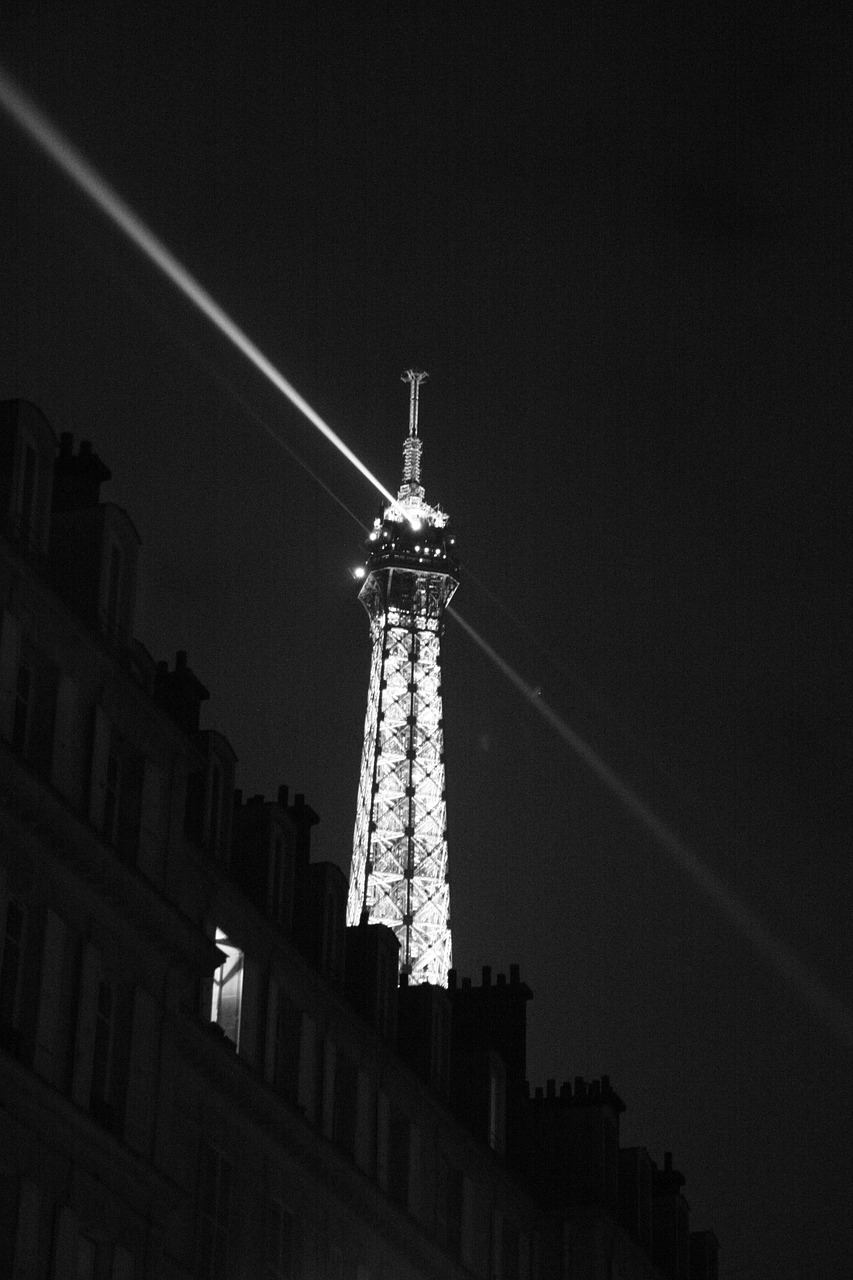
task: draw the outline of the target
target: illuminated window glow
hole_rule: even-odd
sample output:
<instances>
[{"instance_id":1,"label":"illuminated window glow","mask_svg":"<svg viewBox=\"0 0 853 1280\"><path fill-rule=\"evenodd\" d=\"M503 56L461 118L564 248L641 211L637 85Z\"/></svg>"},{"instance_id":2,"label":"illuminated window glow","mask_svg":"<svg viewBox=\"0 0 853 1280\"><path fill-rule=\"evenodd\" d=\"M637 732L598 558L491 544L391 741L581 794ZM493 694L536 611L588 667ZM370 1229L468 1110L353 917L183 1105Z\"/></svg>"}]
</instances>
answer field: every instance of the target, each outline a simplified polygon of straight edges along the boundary
<instances>
[{"instance_id":1,"label":"illuminated window glow","mask_svg":"<svg viewBox=\"0 0 853 1280\"><path fill-rule=\"evenodd\" d=\"M224 932L217 927L215 937L216 945L226 958L216 971L214 976L211 1012L211 1020L221 1027L226 1036L235 1046L239 1047L240 1022L244 965L244 954L242 950L231 943Z\"/></svg>"}]
</instances>

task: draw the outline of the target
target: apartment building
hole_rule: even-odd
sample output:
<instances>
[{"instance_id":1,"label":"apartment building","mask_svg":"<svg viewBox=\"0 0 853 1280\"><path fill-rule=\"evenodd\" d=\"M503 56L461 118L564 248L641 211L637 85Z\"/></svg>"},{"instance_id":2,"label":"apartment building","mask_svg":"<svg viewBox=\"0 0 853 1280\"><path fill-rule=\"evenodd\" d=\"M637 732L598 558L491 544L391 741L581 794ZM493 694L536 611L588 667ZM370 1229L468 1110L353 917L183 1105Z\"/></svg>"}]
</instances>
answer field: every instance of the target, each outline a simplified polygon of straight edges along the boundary
<instances>
[{"instance_id":1,"label":"apartment building","mask_svg":"<svg viewBox=\"0 0 853 1280\"><path fill-rule=\"evenodd\" d=\"M157 662L132 635L140 538L130 516L100 495L111 474L88 442L59 438L34 404L13 400L0 406L0 1277L28 1280L407 1280L455 1276L497 1280L562 1280L611 1276L717 1280L716 1242L711 1232L690 1233L681 1173L619 1143L620 1100L606 1079L529 1091L526 1076L526 1009L531 994L515 967L475 985L451 972L448 987L398 985L397 938L383 925L345 926L348 881L336 865L311 860L311 831L318 817L302 795L244 796L235 789L236 754L223 734L199 726L206 690L181 651L171 663Z\"/></svg>"}]
</instances>

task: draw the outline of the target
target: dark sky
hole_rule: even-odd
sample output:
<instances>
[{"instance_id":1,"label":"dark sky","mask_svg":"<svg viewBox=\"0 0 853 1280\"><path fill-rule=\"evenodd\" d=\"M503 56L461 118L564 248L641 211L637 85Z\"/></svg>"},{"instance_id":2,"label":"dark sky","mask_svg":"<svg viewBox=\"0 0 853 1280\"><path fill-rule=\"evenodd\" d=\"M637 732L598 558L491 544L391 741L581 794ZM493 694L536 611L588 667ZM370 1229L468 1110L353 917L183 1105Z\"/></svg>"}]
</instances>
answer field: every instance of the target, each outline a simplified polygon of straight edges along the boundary
<instances>
[{"instance_id":1,"label":"dark sky","mask_svg":"<svg viewBox=\"0 0 853 1280\"><path fill-rule=\"evenodd\" d=\"M456 598L460 612L624 778L833 997L851 1003L850 423L851 27L843 6L601 4L570 8L435 3L342 9L310 5L12 5L0 29L0 60L385 483L397 488L407 416L406 366L428 369L421 407L426 497L451 512L468 572ZM849 1049L450 622L444 652L454 958L462 974L518 962L536 995L530 1008L531 1082L608 1073L627 1104L622 1140L675 1152L696 1227L717 1229L725 1280L795 1280L853 1273L853 1119ZM315 853L348 866L368 676L368 627L349 571L360 559L359 527L380 511L378 495L3 118L0 391L38 402L55 429L91 439L115 475L104 494L131 512L145 543L137 633L158 659L182 647L213 695L205 719L233 741L245 792L303 791L321 815Z\"/></svg>"}]
</instances>

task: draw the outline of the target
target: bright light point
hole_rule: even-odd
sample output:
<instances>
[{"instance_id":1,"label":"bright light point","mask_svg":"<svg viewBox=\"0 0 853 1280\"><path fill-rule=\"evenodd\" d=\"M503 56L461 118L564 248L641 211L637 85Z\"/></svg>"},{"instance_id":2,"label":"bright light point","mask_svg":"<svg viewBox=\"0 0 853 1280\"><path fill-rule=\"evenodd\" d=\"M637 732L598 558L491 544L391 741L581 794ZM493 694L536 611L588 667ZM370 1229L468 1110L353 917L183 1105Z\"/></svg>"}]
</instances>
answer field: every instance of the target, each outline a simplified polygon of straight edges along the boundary
<instances>
[{"instance_id":1,"label":"bright light point","mask_svg":"<svg viewBox=\"0 0 853 1280\"><path fill-rule=\"evenodd\" d=\"M363 566L358 566L352 571L354 579L360 580L365 577L366 571Z\"/></svg>"},{"instance_id":2,"label":"bright light point","mask_svg":"<svg viewBox=\"0 0 853 1280\"><path fill-rule=\"evenodd\" d=\"M0 105L29 137L65 174L232 344L237 348L274 387L300 411L341 454L393 505L399 505L390 492L321 417L134 211L70 142L0 68Z\"/></svg>"},{"instance_id":3,"label":"bright light point","mask_svg":"<svg viewBox=\"0 0 853 1280\"><path fill-rule=\"evenodd\" d=\"M422 528L422 524L421 520L415 517L410 520L411 527L414 531L418 531Z\"/></svg>"},{"instance_id":4,"label":"bright light point","mask_svg":"<svg viewBox=\"0 0 853 1280\"><path fill-rule=\"evenodd\" d=\"M369 534L369 540L371 541L375 541L377 537L377 533L374 531Z\"/></svg>"}]
</instances>

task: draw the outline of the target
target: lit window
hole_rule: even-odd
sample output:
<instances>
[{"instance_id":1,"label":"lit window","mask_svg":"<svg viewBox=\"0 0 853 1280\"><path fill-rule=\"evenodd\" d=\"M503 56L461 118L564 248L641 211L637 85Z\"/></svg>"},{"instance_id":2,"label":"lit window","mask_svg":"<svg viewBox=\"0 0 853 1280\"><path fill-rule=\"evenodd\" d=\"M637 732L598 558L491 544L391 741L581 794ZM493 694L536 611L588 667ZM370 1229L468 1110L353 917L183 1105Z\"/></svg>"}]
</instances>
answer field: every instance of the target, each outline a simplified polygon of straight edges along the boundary
<instances>
[{"instance_id":1,"label":"lit window","mask_svg":"<svg viewBox=\"0 0 853 1280\"><path fill-rule=\"evenodd\" d=\"M216 945L225 955L225 960L215 972L212 997L211 1020L221 1027L228 1039L232 1041L236 1048L239 1044L240 1020L244 962L244 952L231 943L223 931L217 928L215 936Z\"/></svg>"}]
</instances>

